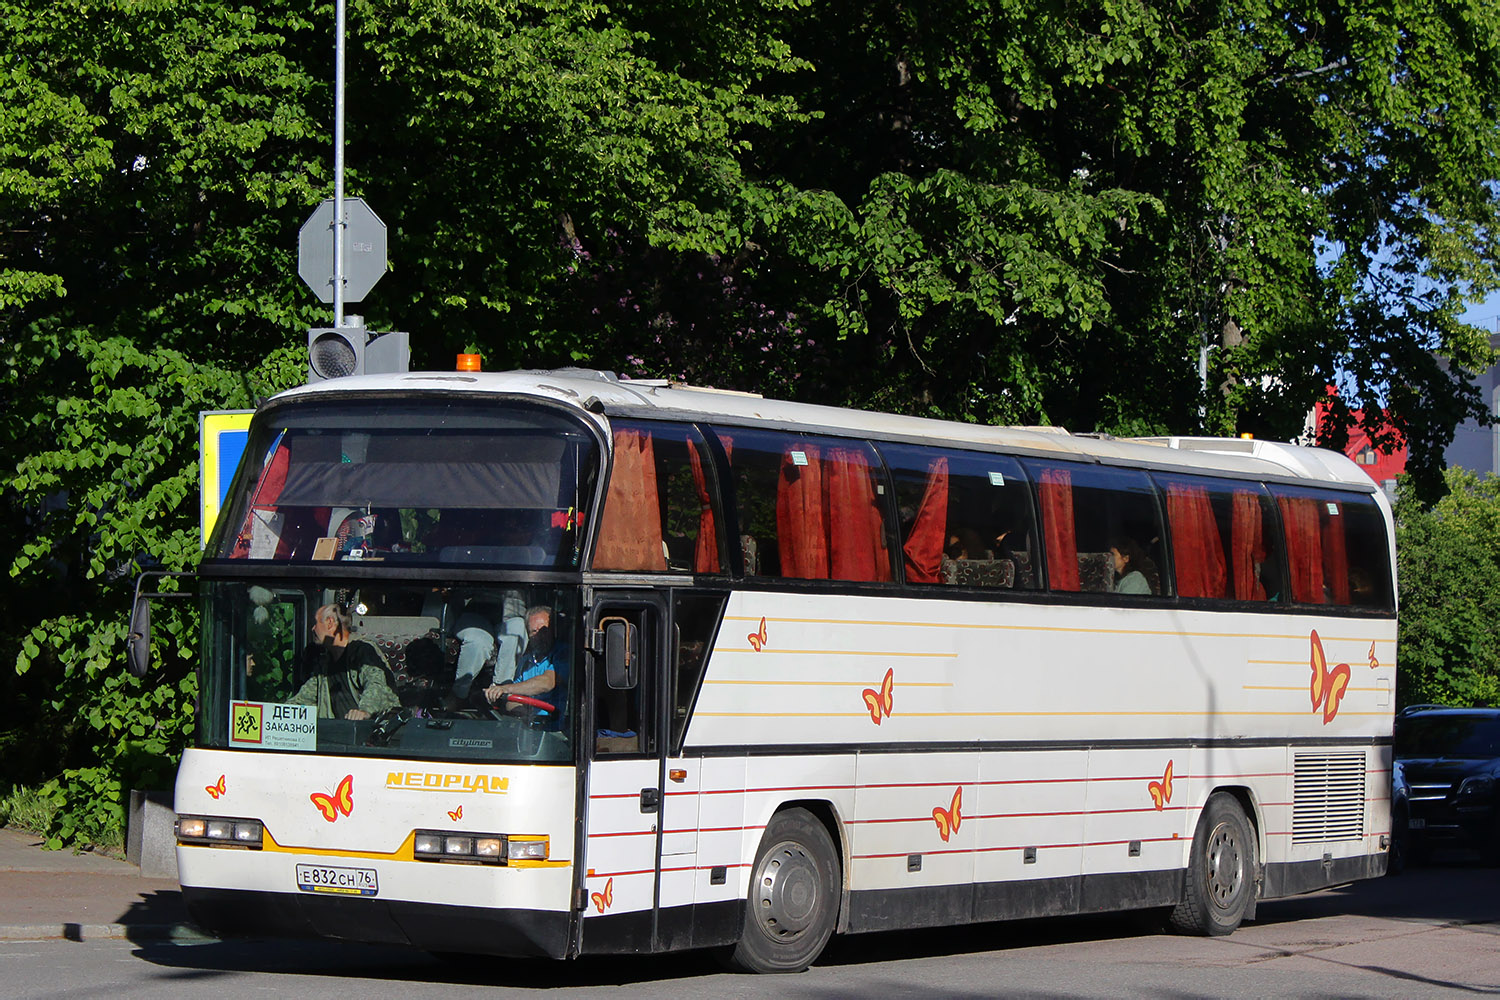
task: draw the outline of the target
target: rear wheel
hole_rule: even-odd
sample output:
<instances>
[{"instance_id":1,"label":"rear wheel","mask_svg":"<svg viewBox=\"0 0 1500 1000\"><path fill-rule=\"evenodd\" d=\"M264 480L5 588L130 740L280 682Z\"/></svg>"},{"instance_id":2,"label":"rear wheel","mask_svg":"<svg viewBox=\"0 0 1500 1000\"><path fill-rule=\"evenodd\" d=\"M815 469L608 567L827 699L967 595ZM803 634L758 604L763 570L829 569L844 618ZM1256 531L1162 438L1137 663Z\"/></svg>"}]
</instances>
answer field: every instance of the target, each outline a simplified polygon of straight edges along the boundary
<instances>
[{"instance_id":1,"label":"rear wheel","mask_svg":"<svg viewBox=\"0 0 1500 1000\"><path fill-rule=\"evenodd\" d=\"M775 814L762 837L749 889L745 919L740 939L729 959L731 966L741 971L764 973L803 971L817 958L833 933L837 916L840 876L838 856L828 831L818 819L804 809L794 808Z\"/></svg>"},{"instance_id":2,"label":"rear wheel","mask_svg":"<svg viewBox=\"0 0 1500 1000\"><path fill-rule=\"evenodd\" d=\"M1254 899L1257 865L1257 855L1254 834L1239 802L1230 794L1219 792L1211 795L1202 812L1194 838L1182 898L1170 915L1169 924L1179 932L1210 936L1229 935L1241 924Z\"/></svg>"}]
</instances>

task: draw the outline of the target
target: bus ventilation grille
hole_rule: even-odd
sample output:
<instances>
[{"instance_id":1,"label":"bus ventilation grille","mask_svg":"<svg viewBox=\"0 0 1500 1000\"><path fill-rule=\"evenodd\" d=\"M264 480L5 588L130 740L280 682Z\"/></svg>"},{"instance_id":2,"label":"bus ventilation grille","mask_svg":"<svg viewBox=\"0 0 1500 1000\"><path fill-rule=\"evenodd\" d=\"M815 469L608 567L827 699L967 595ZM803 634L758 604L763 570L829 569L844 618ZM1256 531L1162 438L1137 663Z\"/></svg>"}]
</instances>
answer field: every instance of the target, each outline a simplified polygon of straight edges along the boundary
<instances>
[{"instance_id":1,"label":"bus ventilation grille","mask_svg":"<svg viewBox=\"0 0 1500 1000\"><path fill-rule=\"evenodd\" d=\"M1298 753L1294 755L1294 796L1292 826L1292 843L1315 843L1357 840L1364 835L1366 780L1366 760L1364 754Z\"/></svg>"}]
</instances>

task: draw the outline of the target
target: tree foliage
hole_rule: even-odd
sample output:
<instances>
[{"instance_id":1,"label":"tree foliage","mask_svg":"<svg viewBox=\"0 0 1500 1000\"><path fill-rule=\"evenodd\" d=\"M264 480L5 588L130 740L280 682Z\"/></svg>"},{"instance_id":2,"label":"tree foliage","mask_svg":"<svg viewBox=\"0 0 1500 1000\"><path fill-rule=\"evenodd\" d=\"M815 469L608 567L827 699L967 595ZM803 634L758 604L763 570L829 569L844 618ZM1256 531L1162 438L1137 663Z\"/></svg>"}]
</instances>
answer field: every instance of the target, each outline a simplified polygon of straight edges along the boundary
<instances>
[{"instance_id":1,"label":"tree foliage","mask_svg":"<svg viewBox=\"0 0 1500 1000\"><path fill-rule=\"evenodd\" d=\"M1434 506L1422 506L1404 479L1397 506L1400 612L1398 700L1400 704L1432 703L1462 706L1500 706L1500 636L1493 624L1500 619L1500 476L1479 476L1457 469L1446 472L1448 494Z\"/></svg>"},{"instance_id":2,"label":"tree foliage","mask_svg":"<svg viewBox=\"0 0 1500 1000\"><path fill-rule=\"evenodd\" d=\"M1457 322L1466 298L1495 290L1500 12L1480 0L1252 3L943 0L938 3L654 0L349 0L348 191L366 198L389 227L392 268L360 310L375 328L411 330L416 365L448 368L455 350L480 349L489 368L574 364L957 419L1056 424L1115 433L1229 431L1289 438L1331 380L1384 444L1405 433L1419 489L1433 495L1450 428L1484 407L1460 376L1489 362L1484 335ZM196 560L195 411L240 406L300 379L302 331L329 319L295 275L296 230L331 188L332 4L219 0L0 1L9 43L0 56L0 392L10 418L0 440L11 614L0 628L0 652L25 672L7 680L11 720L40 720L62 734L61 766L101 787L150 778L140 761L185 739L194 640L188 608L167 615L158 684L124 679L116 656L132 577L141 567L191 568ZM42 759L6 767L30 775Z\"/></svg>"}]
</instances>

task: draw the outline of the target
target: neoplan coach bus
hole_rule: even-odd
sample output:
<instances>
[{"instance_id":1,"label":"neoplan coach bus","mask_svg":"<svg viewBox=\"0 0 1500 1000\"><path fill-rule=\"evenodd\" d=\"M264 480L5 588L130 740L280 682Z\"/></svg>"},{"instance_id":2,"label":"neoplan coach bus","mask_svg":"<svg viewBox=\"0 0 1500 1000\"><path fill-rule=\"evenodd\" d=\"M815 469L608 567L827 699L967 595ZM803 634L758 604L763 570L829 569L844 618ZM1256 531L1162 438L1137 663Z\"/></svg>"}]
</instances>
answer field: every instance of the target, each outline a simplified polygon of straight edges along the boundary
<instances>
[{"instance_id":1,"label":"neoplan coach bus","mask_svg":"<svg viewBox=\"0 0 1500 1000\"><path fill-rule=\"evenodd\" d=\"M223 932L321 935L442 951L556 957L720 946L747 970L796 971L814 961L832 934L1159 906L1186 932L1228 934L1264 900L1385 872L1396 632L1390 507L1366 476L1341 454L1261 441L1177 438L1133 441L895 417L567 370L351 377L289 391L265 403L199 574L203 630L197 745L183 756L176 791L178 862L185 900L201 925Z\"/></svg>"}]
</instances>

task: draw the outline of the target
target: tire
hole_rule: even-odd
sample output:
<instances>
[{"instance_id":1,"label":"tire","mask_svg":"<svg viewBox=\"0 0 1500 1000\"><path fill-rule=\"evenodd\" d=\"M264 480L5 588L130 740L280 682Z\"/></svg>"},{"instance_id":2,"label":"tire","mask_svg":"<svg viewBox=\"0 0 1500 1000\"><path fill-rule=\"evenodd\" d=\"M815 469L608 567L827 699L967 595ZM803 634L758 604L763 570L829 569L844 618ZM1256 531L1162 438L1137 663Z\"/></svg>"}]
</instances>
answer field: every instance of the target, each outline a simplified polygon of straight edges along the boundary
<instances>
[{"instance_id":1,"label":"tire","mask_svg":"<svg viewBox=\"0 0 1500 1000\"><path fill-rule=\"evenodd\" d=\"M729 957L729 966L737 971L759 973L786 973L803 971L819 956L832 934L837 920L840 871L837 852L825 826L807 810L795 808L776 813L767 827L758 850L748 894L746 912L740 940Z\"/></svg>"},{"instance_id":2,"label":"tire","mask_svg":"<svg viewBox=\"0 0 1500 1000\"><path fill-rule=\"evenodd\" d=\"M1193 842L1181 900L1171 912L1168 923L1176 932L1204 936L1221 936L1230 934L1240 925L1254 901L1258 868L1256 843L1253 831L1238 801L1229 793L1215 792L1208 800L1201 814Z\"/></svg>"}]
</instances>

